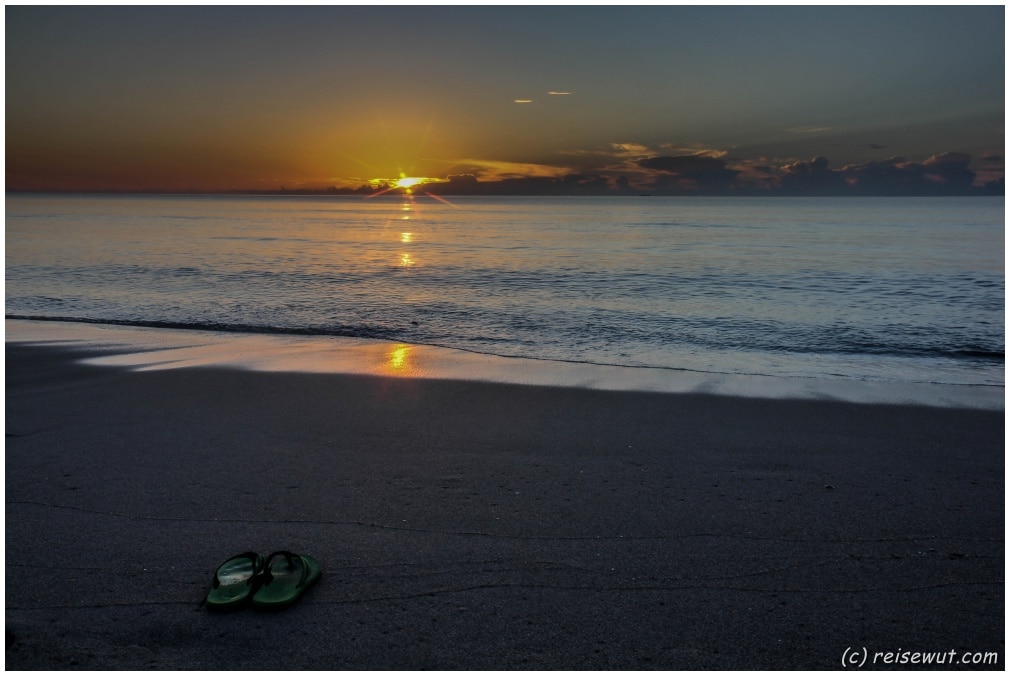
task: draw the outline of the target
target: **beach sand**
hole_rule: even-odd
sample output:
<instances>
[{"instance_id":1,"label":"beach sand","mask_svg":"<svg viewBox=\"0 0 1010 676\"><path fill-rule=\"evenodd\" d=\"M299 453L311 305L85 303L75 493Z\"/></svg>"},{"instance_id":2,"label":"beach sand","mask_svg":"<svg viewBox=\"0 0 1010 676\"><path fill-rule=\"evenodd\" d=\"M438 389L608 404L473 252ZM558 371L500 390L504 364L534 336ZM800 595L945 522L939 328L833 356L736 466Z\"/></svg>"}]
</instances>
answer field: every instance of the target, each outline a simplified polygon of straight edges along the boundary
<instances>
[{"instance_id":1,"label":"beach sand","mask_svg":"<svg viewBox=\"0 0 1010 676\"><path fill-rule=\"evenodd\" d=\"M997 669L1004 665L1004 428L1002 411L595 390L351 375L259 372L213 367L138 372L80 364L69 347L6 345L6 668L17 669L840 669L847 650L945 652L998 653ZM295 606L282 612L214 614L199 606L219 562L249 549L307 552L323 563L323 577Z\"/></svg>"}]
</instances>

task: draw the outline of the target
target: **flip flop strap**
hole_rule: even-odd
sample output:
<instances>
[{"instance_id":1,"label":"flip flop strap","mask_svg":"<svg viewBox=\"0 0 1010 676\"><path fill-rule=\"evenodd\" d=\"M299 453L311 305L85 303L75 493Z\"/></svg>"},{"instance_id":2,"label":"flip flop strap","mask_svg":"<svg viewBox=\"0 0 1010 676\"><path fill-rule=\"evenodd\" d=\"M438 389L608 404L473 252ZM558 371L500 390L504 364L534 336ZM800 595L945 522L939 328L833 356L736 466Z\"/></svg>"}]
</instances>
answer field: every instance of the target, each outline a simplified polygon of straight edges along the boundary
<instances>
[{"instance_id":1,"label":"flip flop strap","mask_svg":"<svg viewBox=\"0 0 1010 676\"><path fill-rule=\"evenodd\" d=\"M293 566L295 558L298 557L301 570L301 575L296 587L302 586L308 574L308 567L305 562L300 556L286 550L282 550L271 553L267 558L264 565L263 580L264 585L268 585L274 578L271 572L271 562L277 555L283 555L288 562L289 566Z\"/></svg>"},{"instance_id":2,"label":"flip flop strap","mask_svg":"<svg viewBox=\"0 0 1010 676\"><path fill-rule=\"evenodd\" d=\"M253 573L248 583L250 583L256 579L261 573L257 565L259 555L254 552L245 552L230 558L223 563L241 558L247 558L251 560L253 568ZM212 587L214 589L220 588L220 581L216 569L214 576Z\"/></svg>"}]
</instances>

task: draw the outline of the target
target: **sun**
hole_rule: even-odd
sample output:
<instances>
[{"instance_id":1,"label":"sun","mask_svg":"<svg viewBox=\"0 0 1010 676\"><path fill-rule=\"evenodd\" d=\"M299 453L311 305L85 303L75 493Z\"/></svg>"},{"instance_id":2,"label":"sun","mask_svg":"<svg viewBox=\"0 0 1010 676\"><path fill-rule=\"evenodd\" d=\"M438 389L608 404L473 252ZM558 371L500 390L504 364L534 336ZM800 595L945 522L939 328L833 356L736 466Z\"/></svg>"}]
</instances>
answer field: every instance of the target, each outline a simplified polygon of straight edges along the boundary
<instances>
[{"instance_id":1,"label":"sun","mask_svg":"<svg viewBox=\"0 0 1010 676\"><path fill-rule=\"evenodd\" d=\"M409 177L403 176L396 180L393 184L395 188L404 189L410 189L417 185L427 182L430 180L422 177Z\"/></svg>"},{"instance_id":2,"label":"sun","mask_svg":"<svg viewBox=\"0 0 1010 676\"><path fill-rule=\"evenodd\" d=\"M408 176L400 172L400 177L396 179L386 178L380 178L370 179L369 183L375 188L379 190L371 196L383 195L392 191L401 191L405 195L412 195L415 188L428 184L445 182L445 179L434 178L430 177Z\"/></svg>"}]
</instances>

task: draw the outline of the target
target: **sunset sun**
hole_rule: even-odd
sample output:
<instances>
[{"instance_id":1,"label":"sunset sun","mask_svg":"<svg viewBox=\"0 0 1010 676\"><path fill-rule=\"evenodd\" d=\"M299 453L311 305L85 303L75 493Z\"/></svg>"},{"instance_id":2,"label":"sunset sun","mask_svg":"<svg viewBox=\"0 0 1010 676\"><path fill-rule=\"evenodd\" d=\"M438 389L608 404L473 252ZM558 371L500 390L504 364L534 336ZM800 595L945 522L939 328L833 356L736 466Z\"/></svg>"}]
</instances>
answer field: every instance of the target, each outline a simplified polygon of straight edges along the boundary
<instances>
[{"instance_id":1,"label":"sunset sun","mask_svg":"<svg viewBox=\"0 0 1010 676\"><path fill-rule=\"evenodd\" d=\"M372 194L377 195L384 194L392 190L399 190L406 194L411 194L416 187L420 186L435 183L445 182L443 180L429 177L407 176L401 173L399 178L394 179L386 178L379 178L371 179L369 182L377 192Z\"/></svg>"},{"instance_id":2,"label":"sunset sun","mask_svg":"<svg viewBox=\"0 0 1010 676\"><path fill-rule=\"evenodd\" d=\"M427 182L429 179L418 177L401 177L394 182L394 187L402 189L410 189L420 184Z\"/></svg>"}]
</instances>

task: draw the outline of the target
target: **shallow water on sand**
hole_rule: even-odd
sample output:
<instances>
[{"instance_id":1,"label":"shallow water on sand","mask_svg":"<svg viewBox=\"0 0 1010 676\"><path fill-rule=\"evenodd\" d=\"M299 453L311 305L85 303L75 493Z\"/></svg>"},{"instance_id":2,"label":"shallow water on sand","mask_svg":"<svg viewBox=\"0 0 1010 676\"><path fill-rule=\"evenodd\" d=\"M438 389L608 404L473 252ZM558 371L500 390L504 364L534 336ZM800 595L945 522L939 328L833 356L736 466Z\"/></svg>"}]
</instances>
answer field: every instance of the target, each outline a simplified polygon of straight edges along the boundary
<instances>
[{"instance_id":1,"label":"shallow water on sand","mask_svg":"<svg viewBox=\"0 0 1010 676\"><path fill-rule=\"evenodd\" d=\"M268 371L350 374L585 388L589 389L790 399L821 399L873 404L908 404L945 407L1002 410L1004 406L1004 387L981 386L726 374L503 357L461 350L371 339L318 336L269 335L145 328L45 321L6 320L6 341L73 348L82 362L97 366L118 367L141 371L197 367L226 367Z\"/></svg>"}]
</instances>

